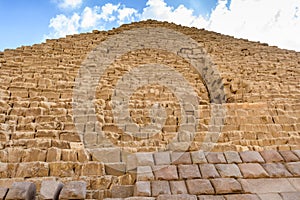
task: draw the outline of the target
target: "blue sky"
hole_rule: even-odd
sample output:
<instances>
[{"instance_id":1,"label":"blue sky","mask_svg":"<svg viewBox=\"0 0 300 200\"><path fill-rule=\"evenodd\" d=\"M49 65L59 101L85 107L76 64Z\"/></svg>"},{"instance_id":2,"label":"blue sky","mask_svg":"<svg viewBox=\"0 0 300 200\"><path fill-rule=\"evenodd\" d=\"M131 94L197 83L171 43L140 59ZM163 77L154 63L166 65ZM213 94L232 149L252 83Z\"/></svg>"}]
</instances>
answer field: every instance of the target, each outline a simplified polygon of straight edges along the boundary
<instances>
[{"instance_id":1,"label":"blue sky","mask_svg":"<svg viewBox=\"0 0 300 200\"><path fill-rule=\"evenodd\" d=\"M67 34L73 34L83 32L88 32L95 29L101 30L105 30L120 26L121 24L148 19L153 19L167 21L187 26L193 26L241 38L245 38L251 40L264 42L284 48L300 51L300 0L217 0L106 0L0 0L0 52L7 48L15 48L24 45L30 45L43 42L46 38L56 38L63 37Z\"/></svg>"}]
</instances>

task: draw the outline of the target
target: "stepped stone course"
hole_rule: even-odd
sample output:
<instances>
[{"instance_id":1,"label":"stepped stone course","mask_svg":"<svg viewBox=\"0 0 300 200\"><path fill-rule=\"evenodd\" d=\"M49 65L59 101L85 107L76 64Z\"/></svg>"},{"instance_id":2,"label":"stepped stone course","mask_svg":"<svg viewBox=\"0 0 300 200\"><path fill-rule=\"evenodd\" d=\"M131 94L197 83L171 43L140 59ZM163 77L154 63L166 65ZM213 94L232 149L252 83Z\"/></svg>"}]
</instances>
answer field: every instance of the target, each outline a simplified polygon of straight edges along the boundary
<instances>
[{"instance_id":1,"label":"stepped stone course","mask_svg":"<svg viewBox=\"0 0 300 200\"><path fill-rule=\"evenodd\" d=\"M187 199L195 200L206 199L300 199L300 53L207 31L202 29L190 28L164 22L150 20L121 26L110 31L94 31L90 33L71 35L64 38L48 40L44 43L0 51L0 199L121 199L130 200Z\"/></svg>"}]
</instances>

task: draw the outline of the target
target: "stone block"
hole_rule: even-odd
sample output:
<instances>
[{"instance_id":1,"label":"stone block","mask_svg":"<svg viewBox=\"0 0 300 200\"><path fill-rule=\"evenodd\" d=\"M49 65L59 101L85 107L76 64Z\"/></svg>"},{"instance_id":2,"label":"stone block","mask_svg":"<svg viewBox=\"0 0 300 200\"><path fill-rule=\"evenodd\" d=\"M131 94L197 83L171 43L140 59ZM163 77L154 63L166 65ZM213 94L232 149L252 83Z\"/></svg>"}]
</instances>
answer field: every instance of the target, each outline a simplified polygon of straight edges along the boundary
<instances>
[{"instance_id":1,"label":"stone block","mask_svg":"<svg viewBox=\"0 0 300 200\"><path fill-rule=\"evenodd\" d=\"M150 167L154 166L154 164L153 153L144 152L142 153L135 153L137 162L137 166L152 166Z\"/></svg>"},{"instance_id":2,"label":"stone block","mask_svg":"<svg viewBox=\"0 0 300 200\"><path fill-rule=\"evenodd\" d=\"M111 192L112 198L125 198L133 196L134 188L134 186L132 185L121 185L119 186L113 186Z\"/></svg>"},{"instance_id":3,"label":"stone block","mask_svg":"<svg viewBox=\"0 0 300 200\"><path fill-rule=\"evenodd\" d=\"M77 152L78 157L78 161L82 163L82 162L86 162L91 160L90 155L85 149L78 149Z\"/></svg>"},{"instance_id":4,"label":"stone block","mask_svg":"<svg viewBox=\"0 0 300 200\"><path fill-rule=\"evenodd\" d=\"M288 177L292 176L282 163L265 163L267 164L262 164L263 168L266 170L270 177Z\"/></svg>"},{"instance_id":5,"label":"stone block","mask_svg":"<svg viewBox=\"0 0 300 200\"><path fill-rule=\"evenodd\" d=\"M266 151L261 151L260 153L262 156L266 163L275 162L282 162L284 160L278 151L274 150L264 150Z\"/></svg>"},{"instance_id":6,"label":"stone block","mask_svg":"<svg viewBox=\"0 0 300 200\"><path fill-rule=\"evenodd\" d=\"M140 181L136 182L136 183L134 187L134 196L139 196L150 197L151 195L151 185L149 181Z\"/></svg>"},{"instance_id":7,"label":"stone block","mask_svg":"<svg viewBox=\"0 0 300 200\"><path fill-rule=\"evenodd\" d=\"M81 176L101 176L105 174L105 172L104 165L102 163L96 162L90 161L92 162L84 163L82 165L81 172Z\"/></svg>"},{"instance_id":8,"label":"stone block","mask_svg":"<svg viewBox=\"0 0 300 200\"><path fill-rule=\"evenodd\" d=\"M199 170L198 165L194 164L192 165L178 165L178 170L180 179L186 179L201 178L201 175Z\"/></svg>"},{"instance_id":9,"label":"stone block","mask_svg":"<svg viewBox=\"0 0 300 200\"><path fill-rule=\"evenodd\" d=\"M64 187L63 187L59 196L59 200L69 200L73 199L80 200L84 200L86 197L86 182L82 181L72 181L67 183L66 183Z\"/></svg>"},{"instance_id":10,"label":"stone block","mask_svg":"<svg viewBox=\"0 0 300 200\"><path fill-rule=\"evenodd\" d=\"M236 193L240 193L242 192L242 188L240 184L236 179L232 178L215 178L217 179L212 179L211 182L215 190L216 194L225 194Z\"/></svg>"},{"instance_id":11,"label":"stone block","mask_svg":"<svg viewBox=\"0 0 300 200\"><path fill-rule=\"evenodd\" d=\"M47 159L46 157L47 162L56 162L61 160L61 149L54 147L52 147L48 149L47 152Z\"/></svg>"},{"instance_id":12,"label":"stone block","mask_svg":"<svg viewBox=\"0 0 300 200\"><path fill-rule=\"evenodd\" d=\"M151 182L151 186L152 196L155 197L156 197L163 194L171 194L170 188L169 186L169 182L167 181L153 181Z\"/></svg>"},{"instance_id":13,"label":"stone block","mask_svg":"<svg viewBox=\"0 0 300 200\"><path fill-rule=\"evenodd\" d=\"M155 166L154 165L153 170L155 177L156 180L174 180L178 179L178 176L177 169L175 165L158 165L160 166Z\"/></svg>"},{"instance_id":14,"label":"stone block","mask_svg":"<svg viewBox=\"0 0 300 200\"><path fill-rule=\"evenodd\" d=\"M279 193L264 193L262 194L258 194L259 198L262 200L282 200L282 199Z\"/></svg>"},{"instance_id":15,"label":"stone block","mask_svg":"<svg viewBox=\"0 0 300 200\"><path fill-rule=\"evenodd\" d=\"M52 162L54 163L49 163L50 171L50 176L61 177L71 177L75 175L76 167L74 163L66 162Z\"/></svg>"},{"instance_id":16,"label":"stone block","mask_svg":"<svg viewBox=\"0 0 300 200\"><path fill-rule=\"evenodd\" d=\"M240 171L242 172L244 178L259 178L268 177L268 174L264 169L259 163L241 163L243 164L239 164Z\"/></svg>"},{"instance_id":17,"label":"stone block","mask_svg":"<svg viewBox=\"0 0 300 200\"><path fill-rule=\"evenodd\" d=\"M186 185L184 181L171 181L169 182L170 186L171 192L173 194L187 194L187 190Z\"/></svg>"},{"instance_id":18,"label":"stone block","mask_svg":"<svg viewBox=\"0 0 300 200\"><path fill-rule=\"evenodd\" d=\"M289 171L291 173L295 176L300 176L300 162L290 162L285 164L286 167Z\"/></svg>"},{"instance_id":19,"label":"stone block","mask_svg":"<svg viewBox=\"0 0 300 200\"><path fill-rule=\"evenodd\" d=\"M202 178L208 179L209 178L219 178L220 176L215 167L213 164L199 164L199 168L202 175Z\"/></svg>"},{"instance_id":20,"label":"stone block","mask_svg":"<svg viewBox=\"0 0 300 200\"><path fill-rule=\"evenodd\" d=\"M262 178L258 179L240 179L240 182L243 188L245 193L253 193L257 194L264 193L272 193L291 192L296 192L295 188L292 185L286 178Z\"/></svg>"},{"instance_id":21,"label":"stone block","mask_svg":"<svg viewBox=\"0 0 300 200\"><path fill-rule=\"evenodd\" d=\"M157 198L157 200L176 200L174 199L179 200L197 200L197 196L195 195L184 194L170 195L164 194L166 195L159 195Z\"/></svg>"},{"instance_id":22,"label":"stone block","mask_svg":"<svg viewBox=\"0 0 300 200\"><path fill-rule=\"evenodd\" d=\"M29 182L14 182L8 192L5 199L8 200L14 200L19 199L30 200L35 199L36 193L36 187L33 183Z\"/></svg>"},{"instance_id":23,"label":"stone block","mask_svg":"<svg viewBox=\"0 0 300 200\"><path fill-rule=\"evenodd\" d=\"M151 166L138 166L137 169L137 181L147 181L154 180L154 177Z\"/></svg>"},{"instance_id":24,"label":"stone block","mask_svg":"<svg viewBox=\"0 0 300 200\"><path fill-rule=\"evenodd\" d=\"M35 148L30 148L32 149L28 149L24 151L24 156L23 154L22 162L31 162L38 161L45 162L46 160L46 150L37 149Z\"/></svg>"},{"instance_id":25,"label":"stone block","mask_svg":"<svg viewBox=\"0 0 300 200\"><path fill-rule=\"evenodd\" d=\"M111 175L120 176L125 174L126 172L126 163L119 162L121 163L106 163L105 166L105 170L106 174Z\"/></svg>"},{"instance_id":26,"label":"stone block","mask_svg":"<svg viewBox=\"0 0 300 200\"><path fill-rule=\"evenodd\" d=\"M234 194L230 195L225 195L226 200L260 200L260 198L255 194Z\"/></svg>"},{"instance_id":27,"label":"stone block","mask_svg":"<svg viewBox=\"0 0 300 200\"><path fill-rule=\"evenodd\" d=\"M106 163L117 163L121 162L121 152L119 148L99 148L97 149L93 149L89 150L92 152L92 160L101 162Z\"/></svg>"},{"instance_id":28,"label":"stone block","mask_svg":"<svg viewBox=\"0 0 300 200\"><path fill-rule=\"evenodd\" d=\"M30 162L26 163L20 163L18 166L16 173L16 177L30 178L33 177L43 177L48 176L49 172L49 164L44 162Z\"/></svg>"},{"instance_id":29,"label":"stone block","mask_svg":"<svg viewBox=\"0 0 300 200\"><path fill-rule=\"evenodd\" d=\"M64 161L68 162L69 161L73 162L77 162L78 158L77 160L77 154L76 150L70 149L62 149L61 152L61 160Z\"/></svg>"},{"instance_id":30,"label":"stone block","mask_svg":"<svg viewBox=\"0 0 300 200\"><path fill-rule=\"evenodd\" d=\"M171 163L170 156L170 152L166 151L167 152L155 152L153 156L154 156L155 165L169 165Z\"/></svg>"},{"instance_id":31,"label":"stone block","mask_svg":"<svg viewBox=\"0 0 300 200\"><path fill-rule=\"evenodd\" d=\"M63 187L63 184L60 182L52 180L44 180L46 181L42 181L40 192L39 199L42 200L54 200L58 199L60 193Z\"/></svg>"},{"instance_id":32,"label":"stone block","mask_svg":"<svg viewBox=\"0 0 300 200\"><path fill-rule=\"evenodd\" d=\"M297 155L300 160L300 150L293 150L293 153Z\"/></svg>"},{"instance_id":33,"label":"stone block","mask_svg":"<svg viewBox=\"0 0 300 200\"><path fill-rule=\"evenodd\" d=\"M263 163L265 162L263 158L262 157L259 152L253 151L243 151L245 152L240 152L240 155L243 161L243 162L248 163Z\"/></svg>"},{"instance_id":34,"label":"stone block","mask_svg":"<svg viewBox=\"0 0 300 200\"><path fill-rule=\"evenodd\" d=\"M226 178L241 178L242 176L241 171L240 173L239 167L235 164L216 164L215 166L221 176L221 177Z\"/></svg>"},{"instance_id":35,"label":"stone block","mask_svg":"<svg viewBox=\"0 0 300 200\"><path fill-rule=\"evenodd\" d=\"M209 163L216 164L216 163L220 164L223 163L227 163L223 153L221 152L207 152L206 154L206 158L208 162Z\"/></svg>"},{"instance_id":36,"label":"stone block","mask_svg":"<svg viewBox=\"0 0 300 200\"><path fill-rule=\"evenodd\" d=\"M227 161L227 163L242 163L242 161L238 152L232 151L226 151L228 152L224 152L224 155Z\"/></svg>"},{"instance_id":37,"label":"stone block","mask_svg":"<svg viewBox=\"0 0 300 200\"><path fill-rule=\"evenodd\" d=\"M226 199L222 196L224 195L198 195L198 200L224 200Z\"/></svg>"},{"instance_id":38,"label":"stone block","mask_svg":"<svg viewBox=\"0 0 300 200\"><path fill-rule=\"evenodd\" d=\"M214 189L211 184L209 180L203 179L193 179L189 180L186 180L186 183L189 194L197 195L206 194L213 194L215 193Z\"/></svg>"},{"instance_id":39,"label":"stone block","mask_svg":"<svg viewBox=\"0 0 300 200\"><path fill-rule=\"evenodd\" d=\"M171 160L172 164L191 164L192 162L191 157L189 152L172 152L171 155Z\"/></svg>"},{"instance_id":40,"label":"stone block","mask_svg":"<svg viewBox=\"0 0 300 200\"><path fill-rule=\"evenodd\" d=\"M299 191L297 192L287 192L281 193L281 196L283 200L293 200L300 199L300 193Z\"/></svg>"},{"instance_id":41,"label":"stone block","mask_svg":"<svg viewBox=\"0 0 300 200\"><path fill-rule=\"evenodd\" d=\"M279 152L283 158L284 158L285 162L293 162L300 161L300 160L293 152L293 151L288 150L286 151L279 151Z\"/></svg>"},{"instance_id":42,"label":"stone block","mask_svg":"<svg viewBox=\"0 0 300 200\"><path fill-rule=\"evenodd\" d=\"M300 178L288 178L288 180L294 187L297 191L300 191Z\"/></svg>"},{"instance_id":43,"label":"stone block","mask_svg":"<svg viewBox=\"0 0 300 200\"><path fill-rule=\"evenodd\" d=\"M198 164L207 163L206 156L205 158L205 153L201 150L197 151L190 152L192 160L192 161L194 164Z\"/></svg>"}]
</instances>

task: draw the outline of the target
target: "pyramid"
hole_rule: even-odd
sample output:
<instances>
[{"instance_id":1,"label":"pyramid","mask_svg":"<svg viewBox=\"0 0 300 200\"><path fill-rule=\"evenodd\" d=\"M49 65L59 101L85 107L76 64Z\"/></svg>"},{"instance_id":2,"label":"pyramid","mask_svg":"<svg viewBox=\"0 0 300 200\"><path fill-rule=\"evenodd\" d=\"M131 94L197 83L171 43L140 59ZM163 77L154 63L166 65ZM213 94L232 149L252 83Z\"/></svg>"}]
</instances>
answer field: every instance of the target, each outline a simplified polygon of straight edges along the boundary
<instances>
[{"instance_id":1,"label":"pyramid","mask_svg":"<svg viewBox=\"0 0 300 200\"><path fill-rule=\"evenodd\" d=\"M149 199L153 200L180 199L300 199L300 52L282 49L262 43L240 39L201 29L180 26L171 23L148 20L128 24L112 30L69 35L64 38L48 40L44 43L4 50L0 56L0 199L100 199Z\"/></svg>"}]
</instances>

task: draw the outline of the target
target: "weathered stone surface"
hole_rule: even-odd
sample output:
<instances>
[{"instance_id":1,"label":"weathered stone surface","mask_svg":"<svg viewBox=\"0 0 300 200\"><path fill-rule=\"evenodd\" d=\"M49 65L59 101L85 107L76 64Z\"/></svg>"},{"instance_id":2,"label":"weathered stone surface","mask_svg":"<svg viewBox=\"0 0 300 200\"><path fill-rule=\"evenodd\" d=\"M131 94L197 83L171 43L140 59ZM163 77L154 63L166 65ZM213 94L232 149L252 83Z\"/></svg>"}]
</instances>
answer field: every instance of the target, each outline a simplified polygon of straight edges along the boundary
<instances>
[{"instance_id":1,"label":"weathered stone surface","mask_svg":"<svg viewBox=\"0 0 300 200\"><path fill-rule=\"evenodd\" d=\"M213 164L218 163L227 163L223 153L221 152L209 152L207 153L206 154L206 158L208 162Z\"/></svg>"},{"instance_id":2,"label":"weathered stone surface","mask_svg":"<svg viewBox=\"0 0 300 200\"><path fill-rule=\"evenodd\" d=\"M171 162L170 156L170 152L166 151L168 152L155 152L153 156L154 156L155 164L158 165L169 165Z\"/></svg>"},{"instance_id":3,"label":"weathered stone surface","mask_svg":"<svg viewBox=\"0 0 300 200\"><path fill-rule=\"evenodd\" d=\"M113 198L124 198L133 196L134 192L134 186L132 185L124 185L120 186L113 186L111 191L112 197Z\"/></svg>"},{"instance_id":4,"label":"weathered stone surface","mask_svg":"<svg viewBox=\"0 0 300 200\"><path fill-rule=\"evenodd\" d=\"M120 149L116 148L99 148L97 149L93 149L89 150L92 152L92 158L94 161L98 161L106 163L117 163L121 162L121 153Z\"/></svg>"},{"instance_id":5,"label":"weathered stone surface","mask_svg":"<svg viewBox=\"0 0 300 200\"><path fill-rule=\"evenodd\" d=\"M227 151L223 153L225 154L224 155L227 161L227 163L242 163L242 161L238 152L232 151Z\"/></svg>"},{"instance_id":6,"label":"weathered stone surface","mask_svg":"<svg viewBox=\"0 0 300 200\"><path fill-rule=\"evenodd\" d=\"M293 150L293 153L297 155L300 160L300 150Z\"/></svg>"},{"instance_id":7,"label":"weathered stone surface","mask_svg":"<svg viewBox=\"0 0 300 200\"><path fill-rule=\"evenodd\" d=\"M197 151L190 152L192 160L192 161L194 164L198 164L207 163L206 156L205 158L205 153L201 150Z\"/></svg>"},{"instance_id":8,"label":"weathered stone surface","mask_svg":"<svg viewBox=\"0 0 300 200\"><path fill-rule=\"evenodd\" d=\"M290 174L288 170L287 170L283 164L279 163L265 163L267 164L262 164L263 168L266 170L270 177L289 177L293 175L291 174Z\"/></svg>"},{"instance_id":9,"label":"weathered stone surface","mask_svg":"<svg viewBox=\"0 0 300 200\"><path fill-rule=\"evenodd\" d=\"M87 198L86 197L86 182L82 181L72 181L67 183L66 183L62 189L60 194L59 197L60 200L64 200L75 199L79 200Z\"/></svg>"},{"instance_id":10,"label":"weathered stone surface","mask_svg":"<svg viewBox=\"0 0 300 200\"><path fill-rule=\"evenodd\" d=\"M294 187L297 191L300 191L300 178L288 178L288 180Z\"/></svg>"},{"instance_id":11,"label":"weathered stone surface","mask_svg":"<svg viewBox=\"0 0 300 200\"><path fill-rule=\"evenodd\" d=\"M54 199L52 200L58 199L60 193L63 187L63 184L60 182L52 180L45 180L47 181L42 181L40 192L39 198L42 200L47 200Z\"/></svg>"},{"instance_id":12,"label":"weathered stone surface","mask_svg":"<svg viewBox=\"0 0 300 200\"><path fill-rule=\"evenodd\" d=\"M126 173L126 163L122 163L122 162L120 163L106 163L105 166L105 173L109 175L113 175L118 176L122 175Z\"/></svg>"},{"instance_id":13,"label":"weathered stone surface","mask_svg":"<svg viewBox=\"0 0 300 200\"><path fill-rule=\"evenodd\" d=\"M154 166L154 162L153 155L152 153L135 153L137 161L137 166Z\"/></svg>"},{"instance_id":14,"label":"weathered stone surface","mask_svg":"<svg viewBox=\"0 0 300 200\"><path fill-rule=\"evenodd\" d=\"M255 194L233 194L231 195L225 195L225 199L228 200L260 200L260 198Z\"/></svg>"},{"instance_id":15,"label":"weathered stone surface","mask_svg":"<svg viewBox=\"0 0 300 200\"><path fill-rule=\"evenodd\" d=\"M286 192L279 194L281 195L283 200L293 200L300 199L300 193L299 191L297 192Z\"/></svg>"},{"instance_id":16,"label":"weathered stone surface","mask_svg":"<svg viewBox=\"0 0 300 200\"><path fill-rule=\"evenodd\" d=\"M274 150L264 150L266 151L261 151L260 153L262 156L266 163L275 162L282 162L283 160L283 159L279 152L278 152Z\"/></svg>"},{"instance_id":17,"label":"weathered stone surface","mask_svg":"<svg viewBox=\"0 0 300 200\"><path fill-rule=\"evenodd\" d=\"M153 170L155 177L155 179L160 180L174 180L178 179L178 176L177 169L175 165L158 165L160 166L155 166L154 165Z\"/></svg>"},{"instance_id":18,"label":"weathered stone surface","mask_svg":"<svg viewBox=\"0 0 300 200\"><path fill-rule=\"evenodd\" d=\"M199 168L203 178L207 179L208 178L216 178L220 177L220 176L215 167L213 164L199 164Z\"/></svg>"},{"instance_id":19,"label":"weathered stone surface","mask_svg":"<svg viewBox=\"0 0 300 200\"><path fill-rule=\"evenodd\" d=\"M222 196L224 195L198 195L198 200L224 200L226 199Z\"/></svg>"},{"instance_id":20,"label":"weathered stone surface","mask_svg":"<svg viewBox=\"0 0 300 200\"><path fill-rule=\"evenodd\" d=\"M212 179L211 182L215 190L216 194L225 194L236 193L240 193L242 192L242 188L240 183L236 180L233 178L215 178L217 179Z\"/></svg>"},{"instance_id":21,"label":"weathered stone surface","mask_svg":"<svg viewBox=\"0 0 300 200\"><path fill-rule=\"evenodd\" d=\"M240 171L241 171L244 178L261 178L268 177L268 174L260 164L256 163L241 163L243 164L239 164Z\"/></svg>"},{"instance_id":22,"label":"weathered stone surface","mask_svg":"<svg viewBox=\"0 0 300 200\"><path fill-rule=\"evenodd\" d=\"M14 183L13 183L11 188L9 190L7 194L5 199L8 200L14 200L19 199L30 200L35 199L36 191L36 187L33 183L29 182L16 182Z\"/></svg>"},{"instance_id":23,"label":"weathered stone surface","mask_svg":"<svg viewBox=\"0 0 300 200\"><path fill-rule=\"evenodd\" d=\"M171 194L169 183L168 181L153 181L151 182L151 186L152 196L155 197L156 197L163 194Z\"/></svg>"},{"instance_id":24,"label":"weathered stone surface","mask_svg":"<svg viewBox=\"0 0 300 200\"><path fill-rule=\"evenodd\" d=\"M0 187L0 200L4 200L7 194L8 190L8 188Z\"/></svg>"},{"instance_id":25,"label":"weathered stone surface","mask_svg":"<svg viewBox=\"0 0 300 200\"><path fill-rule=\"evenodd\" d=\"M137 181L147 181L154 180L154 177L151 166L138 166L137 169Z\"/></svg>"},{"instance_id":26,"label":"weathered stone surface","mask_svg":"<svg viewBox=\"0 0 300 200\"><path fill-rule=\"evenodd\" d=\"M282 199L279 193L261 193L263 194L258 194L259 198L262 200L282 200Z\"/></svg>"},{"instance_id":27,"label":"weathered stone surface","mask_svg":"<svg viewBox=\"0 0 300 200\"><path fill-rule=\"evenodd\" d=\"M172 164L191 164L192 162L191 157L189 152L172 152L171 155L171 160Z\"/></svg>"},{"instance_id":28,"label":"weathered stone surface","mask_svg":"<svg viewBox=\"0 0 300 200\"><path fill-rule=\"evenodd\" d=\"M16 173L16 177L22 177L26 178L35 177L41 177L48 176L49 170L49 164L45 162L29 162L27 163L20 163L18 166Z\"/></svg>"},{"instance_id":29,"label":"weathered stone surface","mask_svg":"<svg viewBox=\"0 0 300 200\"><path fill-rule=\"evenodd\" d=\"M101 176L105 174L104 164L103 166L103 164L98 162L94 162L90 161L91 162L85 163L82 164L81 173L82 176Z\"/></svg>"},{"instance_id":30,"label":"weathered stone surface","mask_svg":"<svg viewBox=\"0 0 300 200\"><path fill-rule=\"evenodd\" d=\"M134 196L139 196L150 197L151 195L151 185L149 181L140 181L136 182L136 183L134 187Z\"/></svg>"},{"instance_id":31,"label":"weathered stone surface","mask_svg":"<svg viewBox=\"0 0 300 200\"><path fill-rule=\"evenodd\" d=\"M179 178L182 179L186 179L201 178L201 175L199 170L198 165L194 164L192 165L178 165Z\"/></svg>"},{"instance_id":32,"label":"weathered stone surface","mask_svg":"<svg viewBox=\"0 0 300 200\"><path fill-rule=\"evenodd\" d=\"M76 164L68 162L54 162L49 164L50 170L50 176L61 177L71 177L75 175L77 170L79 166Z\"/></svg>"},{"instance_id":33,"label":"weathered stone surface","mask_svg":"<svg viewBox=\"0 0 300 200\"><path fill-rule=\"evenodd\" d=\"M286 151L279 151L279 152L286 162L295 162L300 160L293 152L294 151L290 151L288 150Z\"/></svg>"},{"instance_id":34,"label":"weathered stone surface","mask_svg":"<svg viewBox=\"0 0 300 200\"><path fill-rule=\"evenodd\" d=\"M243 188L246 193L272 193L291 192L296 192L295 188L294 188L286 178L276 178L270 179L262 178L260 179L241 179L240 182Z\"/></svg>"},{"instance_id":35,"label":"weathered stone surface","mask_svg":"<svg viewBox=\"0 0 300 200\"><path fill-rule=\"evenodd\" d=\"M167 194L163 195L159 195L157 199L158 200L175 200L173 199L180 200L197 200L197 196L193 195L184 194L170 195Z\"/></svg>"},{"instance_id":36,"label":"weathered stone surface","mask_svg":"<svg viewBox=\"0 0 300 200\"><path fill-rule=\"evenodd\" d=\"M240 173L239 167L235 164L216 164L215 166L221 176L221 177L226 178L241 178L242 176L241 171Z\"/></svg>"},{"instance_id":37,"label":"weathered stone surface","mask_svg":"<svg viewBox=\"0 0 300 200\"><path fill-rule=\"evenodd\" d=\"M253 151L247 151L243 152L240 152L240 155L243 161L243 162L250 163L256 162L260 163L264 163L265 162L263 158L262 157L259 152Z\"/></svg>"},{"instance_id":38,"label":"weathered stone surface","mask_svg":"<svg viewBox=\"0 0 300 200\"><path fill-rule=\"evenodd\" d=\"M190 179L192 180L187 180L186 183L189 194L197 195L204 194L214 194L214 189L211 184L209 180L201 179Z\"/></svg>"},{"instance_id":39,"label":"weathered stone surface","mask_svg":"<svg viewBox=\"0 0 300 200\"><path fill-rule=\"evenodd\" d=\"M184 181L171 181L169 182L170 186L171 192L173 194L187 194L187 190L186 185Z\"/></svg>"},{"instance_id":40,"label":"weathered stone surface","mask_svg":"<svg viewBox=\"0 0 300 200\"><path fill-rule=\"evenodd\" d=\"M300 176L300 162L289 162L291 163L287 163L285 164L287 168L289 171L290 172L295 176Z\"/></svg>"}]
</instances>

